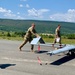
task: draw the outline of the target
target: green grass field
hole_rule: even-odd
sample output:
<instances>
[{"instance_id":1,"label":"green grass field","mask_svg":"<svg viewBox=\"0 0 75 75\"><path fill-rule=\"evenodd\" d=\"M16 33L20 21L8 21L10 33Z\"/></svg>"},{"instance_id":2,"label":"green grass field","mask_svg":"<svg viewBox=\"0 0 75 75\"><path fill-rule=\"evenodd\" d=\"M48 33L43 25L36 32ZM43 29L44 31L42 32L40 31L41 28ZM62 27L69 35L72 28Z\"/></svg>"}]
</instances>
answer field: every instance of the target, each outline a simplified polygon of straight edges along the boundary
<instances>
[{"instance_id":1,"label":"green grass field","mask_svg":"<svg viewBox=\"0 0 75 75\"><path fill-rule=\"evenodd\" d=\"M61 38L63 39L61 40L63 44L75 44L75 39L65 39ZM51 43L53 43L54 39L50 38L44 38L44 41Z\"/></svg>"},{"instance_id":2,"label":"green grass field","mask_svg":"<svg viewBox=\"0 0 75 75\"><path fill-rule=\"evenodd\" d=\"M1 36L0 39L3 39L12 40L16 41L15 40L19 41L23 41L23 38L22 37L18 37L17 35L17 37L13 37ZM62 37L62 43L65 44L75 44L75 39L63 39ZM53 43L54 39L55 38L43 38L44 41L49 43Z\"/></svg>"}]
</instances>

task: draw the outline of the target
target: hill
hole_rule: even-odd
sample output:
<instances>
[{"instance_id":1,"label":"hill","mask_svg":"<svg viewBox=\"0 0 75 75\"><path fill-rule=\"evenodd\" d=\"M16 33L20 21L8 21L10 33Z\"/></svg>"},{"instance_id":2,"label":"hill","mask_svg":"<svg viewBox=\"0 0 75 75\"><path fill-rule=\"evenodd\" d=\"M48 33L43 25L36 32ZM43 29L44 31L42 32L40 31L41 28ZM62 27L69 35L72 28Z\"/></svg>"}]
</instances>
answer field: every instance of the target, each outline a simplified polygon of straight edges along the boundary
<instances>
[{"instance_id":1,"label":"hill","mask_svg":"<svg viewBox=\"0 0 75 75\"><path fill-rule=\"evenodd\" d=\"M36 28L37 32L42 33L54 33L55 31L55 29L59 23L62 27L61 28L61 32L64 33L75 33L75 23L63 22L51 21L47 21L33 20L19 20L5 19L0 19L0 30L3 31L12 31L19 32L23 32L28 31L26 30L30 27L31 23L35 22L34 23L36 24Z\"/></svg>"}]
</instances>

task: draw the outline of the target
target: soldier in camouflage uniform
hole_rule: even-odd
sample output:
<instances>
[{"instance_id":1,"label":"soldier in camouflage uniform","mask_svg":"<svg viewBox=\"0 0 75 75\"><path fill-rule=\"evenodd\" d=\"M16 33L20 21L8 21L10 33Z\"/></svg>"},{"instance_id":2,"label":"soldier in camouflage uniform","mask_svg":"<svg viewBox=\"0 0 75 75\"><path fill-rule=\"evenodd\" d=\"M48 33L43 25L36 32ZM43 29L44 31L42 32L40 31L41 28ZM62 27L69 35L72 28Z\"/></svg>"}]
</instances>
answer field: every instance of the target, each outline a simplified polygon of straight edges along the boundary
<instances>
[{"instance_id":1,"label":"soldier in camouflage uniform","mask_svg":"<svg viewBox=\"0 0 75 75\"><path fill-rule=\"evenodd\" d=\"M21 44L19 48L21 50L19 51L23 51L21 49L28 41L30 43L32 40L33 39L32 36L33 35L37 37L39 37L39 36L36 31L35 28L35 24L33 22L31 26L26 33L25 37L24 35L24 40L22 44ZM34 45L31 45L31 51L33 51Z\"/></svg>"},{"instance_id":2,"label":"soldier in camouflage uniform","mask_svg":"<svg viewBox=\"0 0 75 75\"><path fill-rule=\"evenodd\" d=\"M54 45L57 41L56 42L57 38L60 38L59 43L61 47L61 37L60 30L61 26L59 24L55 31L55 37L53 47Z\"/></svg>"}]
</instances>

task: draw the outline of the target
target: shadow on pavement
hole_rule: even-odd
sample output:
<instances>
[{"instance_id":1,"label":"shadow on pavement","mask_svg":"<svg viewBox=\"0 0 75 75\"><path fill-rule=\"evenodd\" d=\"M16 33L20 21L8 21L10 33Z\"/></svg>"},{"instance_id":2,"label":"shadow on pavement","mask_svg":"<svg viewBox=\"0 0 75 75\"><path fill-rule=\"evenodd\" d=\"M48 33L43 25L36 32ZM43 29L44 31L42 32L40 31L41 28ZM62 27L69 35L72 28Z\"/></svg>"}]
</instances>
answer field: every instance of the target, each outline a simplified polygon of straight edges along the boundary
<instances>
[{"instance_id":1,"label":"shadow on pavement","mask_svg":"<svg viewBox=\"0 0 75 75\"><path fill-rule=\"evenodd\" d=\"M49 51L35 51L35 53L42 54L43 53L47 53Z\"/></svg>"},{"instance_id":2,"label":"shadow on pavement","mask_svg":"<svg viewBox=\"0 0 75 75\"><path fill-rule=\"evenodd\" d=\"M60 65L65 63L69 61L74 59L75 57L75 55L69 55L71 56L66 56L53 62L49 64L54 65Z\"/></svg>"},{"instance_id":3,"label":"shadow on pavement","mask_svg":"<svg viewBox=\"0 0 75 75\"><path fill-rule=\"evenodd\" d=\"M36 53L40 54L48 52L48 51L43 50L39 51L37 50L32 51L35 53ZM31 50L22 50L22 52L32 52Z\"/></svg>"},{"instance_id":4,"label":"shadow on pavement","mask_svg":"<svg viewBox=\"0 0 75 75\"><path fill-rule=\"evenodd\" d=\"M0 68L2 69L6 69L6 68L11 66L15 66L17 64L0 64Z\"/></svg>"}]
</instances>

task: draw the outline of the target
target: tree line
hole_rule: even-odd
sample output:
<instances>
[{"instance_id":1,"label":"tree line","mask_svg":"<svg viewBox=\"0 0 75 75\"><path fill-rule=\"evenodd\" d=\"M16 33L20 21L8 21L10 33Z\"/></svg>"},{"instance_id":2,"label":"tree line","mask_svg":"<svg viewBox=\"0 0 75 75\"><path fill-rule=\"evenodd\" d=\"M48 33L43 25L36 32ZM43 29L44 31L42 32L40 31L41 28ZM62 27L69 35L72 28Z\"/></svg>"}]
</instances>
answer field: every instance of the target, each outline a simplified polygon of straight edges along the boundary
<instances>
[{"instance_id":1,"label":"tree line","mask_svg":"<svg viewBox=\"0 0 75 75\"><path fill-rule=\"evenodd\" d=\"M6 36L7 37L25 37L23 36L27 33L25 32L10 32L6 31L8 32L4 31L0 31L0 37ZM75 34L62 34L62 38L67 39L75 39ZM42 34L43 33L39 34L42 38L54 38L54 34L52 35L46 34L48 33Z\"/></svg>"}]
</instances>

